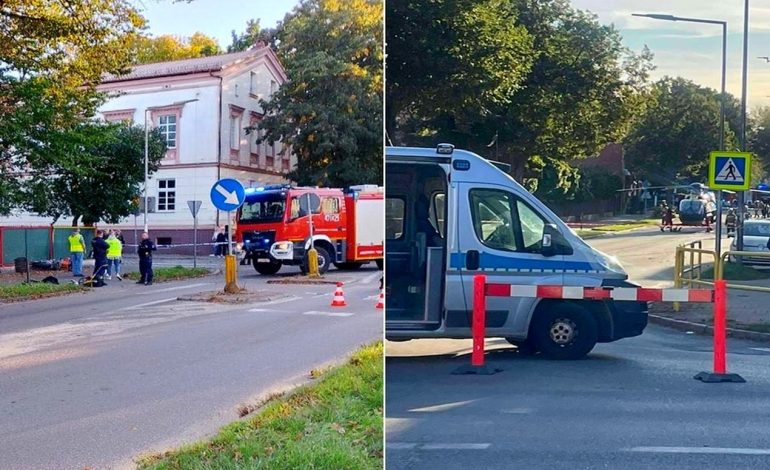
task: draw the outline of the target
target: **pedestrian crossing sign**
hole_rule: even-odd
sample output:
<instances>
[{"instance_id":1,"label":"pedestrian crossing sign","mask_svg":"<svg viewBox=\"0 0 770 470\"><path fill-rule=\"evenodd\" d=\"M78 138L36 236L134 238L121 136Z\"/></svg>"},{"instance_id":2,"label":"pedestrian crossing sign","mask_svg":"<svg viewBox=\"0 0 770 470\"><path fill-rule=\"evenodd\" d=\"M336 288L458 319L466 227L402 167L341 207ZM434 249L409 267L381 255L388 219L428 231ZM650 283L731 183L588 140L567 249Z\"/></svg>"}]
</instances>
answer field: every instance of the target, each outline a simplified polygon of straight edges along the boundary
<instances>
[{"instance_id":1,"label":"pedestrian crossing sign","mask_svg":"<svg viewBox=\"0 0 770 470\"><path fill-rule=\"evenodd\" d=\"M709 188L714 189L743 190L750 190L751 154L747 152L733 152L715 151L710 153L709 180Z\"/></svg>"}]
</instances>

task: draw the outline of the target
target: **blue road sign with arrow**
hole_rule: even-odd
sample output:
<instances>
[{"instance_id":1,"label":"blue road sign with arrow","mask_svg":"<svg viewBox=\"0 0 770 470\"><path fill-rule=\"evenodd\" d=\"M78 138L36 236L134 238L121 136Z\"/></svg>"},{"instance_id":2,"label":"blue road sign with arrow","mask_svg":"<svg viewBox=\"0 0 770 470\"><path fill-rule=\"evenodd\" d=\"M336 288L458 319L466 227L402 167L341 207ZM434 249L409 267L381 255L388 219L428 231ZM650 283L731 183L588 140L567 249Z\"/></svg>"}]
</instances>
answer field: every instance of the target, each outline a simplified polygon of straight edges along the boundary
<instances>
[{"instance_id":1,"label":"blue road sign with arrow","mask_svg":"<svg viewBox=\"0 0 770 470\"><path fill-rule=\"evenodd\" d=\"M245 191L243 186L238 180L227 178L217 181L212 188L210 194L211 200L213 205L220 210L229 212L237 209L245 202Z\"/></svg>"}]
</instances>

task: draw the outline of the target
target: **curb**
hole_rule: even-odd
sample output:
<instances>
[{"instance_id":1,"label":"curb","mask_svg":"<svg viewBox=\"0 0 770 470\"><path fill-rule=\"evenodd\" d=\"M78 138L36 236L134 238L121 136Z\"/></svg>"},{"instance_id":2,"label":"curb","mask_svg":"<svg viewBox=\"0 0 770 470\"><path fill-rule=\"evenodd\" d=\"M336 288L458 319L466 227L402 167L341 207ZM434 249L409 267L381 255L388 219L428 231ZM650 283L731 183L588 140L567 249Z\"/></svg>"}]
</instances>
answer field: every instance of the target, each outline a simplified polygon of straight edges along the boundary
<instances>
[{"instance_id":1,"label":"curb","mask_svg":"<svg viewBox=\"0 0 770 470\"><path fill-rule=\"evenodd\" d=\"M666 317L650 314L648 314L649 322L655 324L668 327L676 330L690 332L701 335L713 335L713 327L705 324L691 322L673 319ZM770 343L770 333L765 333L733 328L726 328L726 335L731 338L742 339L766 343Z\"/></svg>"}]
</instances>

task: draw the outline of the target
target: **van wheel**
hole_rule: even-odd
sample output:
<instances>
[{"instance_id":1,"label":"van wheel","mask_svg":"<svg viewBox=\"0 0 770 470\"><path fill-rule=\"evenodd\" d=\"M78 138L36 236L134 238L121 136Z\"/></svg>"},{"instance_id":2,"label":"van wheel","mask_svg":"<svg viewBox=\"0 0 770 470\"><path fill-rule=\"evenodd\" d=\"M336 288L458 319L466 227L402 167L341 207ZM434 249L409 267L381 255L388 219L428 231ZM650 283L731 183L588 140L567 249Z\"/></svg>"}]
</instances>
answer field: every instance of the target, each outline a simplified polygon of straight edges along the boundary
<instances>
[{"instance_id":1,"label":"van wheel","mask_svg":"<svg viewBox=\"0 0 770 470\"><path fill-rule=\"evenodd\" d=\"M533 356L537 354L538 350L535 344L531 339L523 340L517 340L509 337L505 337L506 341L517 348L517 352L522 355L527 356Z\"/></svg>"},{"instance_id":2,"label":"van wheel","mask_svg":"<svg viewBox=\"0 0 770 470\"><path fill-rule=\"evenodd\" d=\"M538 349L548 358L562 360L570 360L582 358L592 350L598 340L598 328L595 320L591 314L583 308L577 305L569 303L562 303L550 306L547 310L537 313L532 328L533 338Z\"/></svg>"},{"instance_id":3,"label":"van wheel","mask_svg":"<svg viewBox=\"0 0 770 470\"><path fill-rule=\"evenodd\" d=\"M323 247L315 246L318 256L318 266L319 274L323 274L327 272L331 264L331 259L327 251ZM309 273L309 261L307 253L300 268L303 275Z\"/></svg>"},{"instance_id":4,"label":"van wheel","mask_svg":"<svg viewBox=\"0 0 770 470\"><path fill-rule=\"evenodd\" d=\"M273 275L277 273L281 268L282 264L278 262L264 263L257 263L256 260L253 263L255 269L259 274L266 275Z\"/></svg>"},{"instance_id":5,"label":"van wheel","mask_svg":"<svg viewBox=\"0 0 770 470\"><path fill-rule=\"evenodd\" d=\"M384 264L383 259L377 259L375 262L378 269L381 271L383 270Z\"/></svg>"}]
</instances>

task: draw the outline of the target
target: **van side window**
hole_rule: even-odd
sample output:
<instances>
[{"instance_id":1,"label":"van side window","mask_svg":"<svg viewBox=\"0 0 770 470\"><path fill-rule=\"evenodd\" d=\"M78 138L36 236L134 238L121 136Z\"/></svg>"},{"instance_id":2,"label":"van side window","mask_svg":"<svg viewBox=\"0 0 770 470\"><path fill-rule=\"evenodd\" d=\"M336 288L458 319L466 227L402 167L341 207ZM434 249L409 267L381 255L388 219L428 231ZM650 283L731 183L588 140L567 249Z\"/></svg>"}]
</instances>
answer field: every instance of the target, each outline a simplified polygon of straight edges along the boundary
<instances>
[{"instance_id":1,"label":"van side window","mask_svg":"<svg viewBox=\"0 0 770 470\"><path fill-rule=\"evenodd\" d=\"M404 230L405 200L401 198L396 198L390 197L386 199L386 239L391 240L396 240L402 238Z\"/></svg>"},{"instance_id":2,"label":"van side window","mask_svg":"<svg viewBox=\"0 0 770 470\"><path fill-rule=\"evenodd\" d=\"M536 212L520 200L518 200L517 204L519 224L523 240L524 251L529 252L541 252L541 243L545 222Z\"/></svg>"},{"instance_id":3,"label":"van side window","mask_svg":"<svg viewBox=\"0 0 770 470\"><path fill-rule=\"evenodd\" d=\"M470 191L470 205L475 233L480 241L485 245L495 249L509 251L518 251L516 241L513 222L513 215L515 208L515 202L513 197L510 193L497 190L475 189Z\"/></svg>"},{"instance_id":4,"label":"van side window","mask_svg":"<svg viewBox=\"0 0 770 470\"><path fill-rule=\"evenodd\" d=\"M432 201L430 209L430 216L431 222L437 230L442 238L446 238L445 234L446 228L446 223L444 219L445 215L445 193L435 193L432 198Z\"/></svg>"},{"instance_id":5,"label":"van side window","mask_svg":"<svg viewBox=\"0 0 770 470\"><path fill-rule=\"evenodd\" d=\"M524 202L506 191L486 189L475 189L470 191L471 210L475 232L480 241L485 245L491 248L500 250L533 253L539 253L541 249L541 242L546 221L537 212Z\"/></svg>"}]
</instances>

